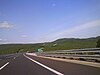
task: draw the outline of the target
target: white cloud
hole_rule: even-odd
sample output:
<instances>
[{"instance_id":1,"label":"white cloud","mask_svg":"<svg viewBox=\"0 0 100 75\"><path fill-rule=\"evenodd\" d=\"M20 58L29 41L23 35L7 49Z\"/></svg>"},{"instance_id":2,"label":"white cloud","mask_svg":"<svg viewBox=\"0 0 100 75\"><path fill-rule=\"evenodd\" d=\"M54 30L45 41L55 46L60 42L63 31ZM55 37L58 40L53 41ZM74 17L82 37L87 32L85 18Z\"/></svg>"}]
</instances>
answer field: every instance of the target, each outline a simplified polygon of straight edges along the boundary
<instances>
[{"instance_id":1,"label":"white cloud","mask_svg":"<svg viewBox=\"0 0 100 75\"><path fill-rule=\"evenodd\" d=\"M0 38L0 41L6 41L8 39L4 39Z\"/></svg>"},{"instance_id":2,"label":"white cloud","mask_svg":"<svg viewBox=\"0 0 100 75\"><path fill-rule=\"evenodd\" d=\"M4 22L0 22L0 29L9 29L13 27L13 24L8 23L7 21L2 21Z\"/></svg>"},{"instance_id":3,"label":"white cloud","mask_svg":"<svg viewBox=\"0 0 100 75\"><path fill-rule=\"evenodd\" d=\"M1 39L0 39L1 42L3 40Z\"/></svg>"},{"instance_id":4,"label":"white cloud","mask_svg":"<svg viewBox=\"0 0 100 75\"><path fill-rule=\"evenodd\" d=\"M21 35L22 38L26 38L28 36L26 35Z\"/></svg>"},{"instance_id":5,"label":"white cloud","mask_svg":"<svg viewBox=\"0 0 100 75\"><path fill-rule=\"evenodd\" d=\"M51 39L52 40L59 38L66 37L64 36L69 36L71 34L77 33L83 30L85 31L86 30L91 30L91 28L93 28L98 27L96 28L100 27L100 20L95 20L97 21L93 21L79 25L76 26L72 28L68 29L68 28L62 31L56 32L52 34L50 34L43 38L46 40L46 39L49 40Z\"/></svg>"}]
</instances>

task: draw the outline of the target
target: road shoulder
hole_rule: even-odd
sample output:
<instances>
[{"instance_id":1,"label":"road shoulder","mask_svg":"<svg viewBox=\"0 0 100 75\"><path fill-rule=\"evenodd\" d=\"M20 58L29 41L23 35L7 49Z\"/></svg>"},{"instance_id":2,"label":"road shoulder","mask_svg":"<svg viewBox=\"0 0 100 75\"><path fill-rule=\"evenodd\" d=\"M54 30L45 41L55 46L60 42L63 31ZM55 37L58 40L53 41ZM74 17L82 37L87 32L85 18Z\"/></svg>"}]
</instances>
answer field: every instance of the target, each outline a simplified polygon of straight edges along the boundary
<instances>
[{"instance_id":1,"label":"road shoulder","mask_svg":"<svg viewBox=\"0 0 100 75\"><path fill-rule=\"evenodd\" d=\"M38 57L43 58L54 60L66 62L78 64L90 66L100 68L100 63L90 62L83 61L75 60L67 59L55 58L51 57L39 56L35 55L31 53L27 54L27 53L25 54Z\"/></svg>"}]
</instances>

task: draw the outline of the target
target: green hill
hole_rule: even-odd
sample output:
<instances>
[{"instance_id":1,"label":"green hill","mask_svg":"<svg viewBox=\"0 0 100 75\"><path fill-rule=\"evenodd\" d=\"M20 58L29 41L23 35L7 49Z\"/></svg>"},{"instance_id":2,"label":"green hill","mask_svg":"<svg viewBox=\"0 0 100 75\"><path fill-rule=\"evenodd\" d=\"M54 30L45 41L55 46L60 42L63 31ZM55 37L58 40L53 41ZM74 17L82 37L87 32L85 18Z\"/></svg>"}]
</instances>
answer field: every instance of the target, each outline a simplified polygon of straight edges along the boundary
<instances>
[{"instance_id":1,"label":"green hill","mask_svg":"<svg viewBox=\"0 0 100 75\"><path fill-rule=\"evenodd\" d=\"M0 45L0 54L4 54L13 53L20 52L33 51L37 51L38 48L44 48L44 51L57 50L72 49L88 48L95 48L97 43L96 44L97 41L100 37L99 35L98 37L88 38L83 39L75 38L64 38L56 40L52 42L43 43L31 44L4 44Z\"/></svg>"}]
</instances>

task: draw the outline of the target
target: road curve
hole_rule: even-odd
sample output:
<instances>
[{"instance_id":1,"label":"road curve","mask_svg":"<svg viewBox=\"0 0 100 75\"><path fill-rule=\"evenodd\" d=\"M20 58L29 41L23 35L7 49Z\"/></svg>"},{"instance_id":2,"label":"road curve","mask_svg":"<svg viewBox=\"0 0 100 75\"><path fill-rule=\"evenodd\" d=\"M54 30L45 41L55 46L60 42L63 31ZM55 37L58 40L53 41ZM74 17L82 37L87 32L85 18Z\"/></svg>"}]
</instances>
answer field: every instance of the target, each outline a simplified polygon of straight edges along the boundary
<instances>
[{"instance_id":1,"label":"road curve","mask_svg":"<svg viewBox=\"0 0 100 75\"><path fill-rule=\"evenodd\" d=\"M15 58L11 61L9 61L9 64L1 70L0 71L0 75L57 75L57 74L51 71L36 63L32 61L27 58L26 58L23 54ZM77 64L64 62L60 61L54 60L43 58L35 57L37 56L25 55L28 57L48 67L64 75L100 75L100 68L99 68L88 66ZM0 65L1 68L3 66L1 65Z\"/></svg>"}]
</instances>

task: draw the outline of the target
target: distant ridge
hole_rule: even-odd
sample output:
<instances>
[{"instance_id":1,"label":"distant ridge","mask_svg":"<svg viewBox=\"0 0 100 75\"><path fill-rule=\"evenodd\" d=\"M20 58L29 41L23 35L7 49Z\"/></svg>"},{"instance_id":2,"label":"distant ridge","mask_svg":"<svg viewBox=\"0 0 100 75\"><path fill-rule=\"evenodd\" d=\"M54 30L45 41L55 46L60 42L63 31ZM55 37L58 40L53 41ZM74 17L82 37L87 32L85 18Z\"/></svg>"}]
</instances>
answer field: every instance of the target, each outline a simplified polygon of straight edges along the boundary
<instances>
[{"instance_id":1,"label":"distant ridge","mask_svg":"<svg viewBox=\"0 0 100 75\"><path fill-rule=\"evenodd\" d=\"M52 42L56 43L60 43L70 41L84 41L82 40L86 41L90 41L94 40L95 41L99 39L100 39L100 36L96 36L98 37L85 38L61 38L54 41Z\"/></svg>"},{"instance_id":2,"label":"distant ridge","mask_svg":"<svg viewBox=\"0 0 100 75\"><path fill-rule=\"evenodd\" d=\"M99 40L100 38L100 36L96 37L86 38L81 39L79 38L64 38L58 39L52 42L39 43L33 44L4 44L0 45L0 54L5 54L14 53L21 52L32 51L36 51L40 48L43 48L44 50L44 51L59 50L64 50L75 49L90 48L96 48L98 38Z\"/></svg>"}]
</instances>

